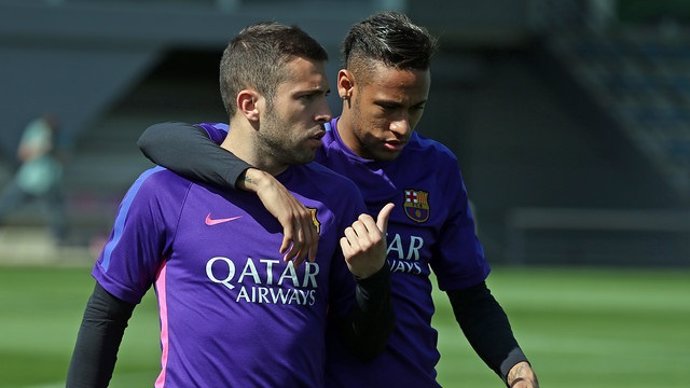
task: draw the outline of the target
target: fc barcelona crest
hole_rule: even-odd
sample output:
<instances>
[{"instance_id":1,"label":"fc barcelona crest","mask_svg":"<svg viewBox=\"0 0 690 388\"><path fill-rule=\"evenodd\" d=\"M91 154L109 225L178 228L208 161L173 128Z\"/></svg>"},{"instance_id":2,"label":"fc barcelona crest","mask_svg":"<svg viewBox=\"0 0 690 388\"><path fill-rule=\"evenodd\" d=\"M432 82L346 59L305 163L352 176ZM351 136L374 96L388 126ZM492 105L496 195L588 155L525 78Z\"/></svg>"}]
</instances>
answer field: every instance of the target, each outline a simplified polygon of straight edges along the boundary
<instances>
[{"instance_id":1,"label":"fc barcelona crest","mask_svg":"<svg viewBox=\"0 0 690 388\"><path fill-rule=\"evenodd\" d=\"M430 211L428 200L428 192L408 189L409 190L404 190L404 194L403 207L406 215L412 220L419 223L425 222L429 219Z\"/></svg>"},{"instance_id":2,"label":"fc barcelona crest","mask_svg":"<svg viewBox=\"0 0 690 388\"><path fill-rule=\"evenodd\" d=\"M312 221L314 225L316 228L317 234L320 234L320 222L317 217L317 209L315 208L307 207L307 209L310 213L312 218Z\"/></svg>"}]
</instances>

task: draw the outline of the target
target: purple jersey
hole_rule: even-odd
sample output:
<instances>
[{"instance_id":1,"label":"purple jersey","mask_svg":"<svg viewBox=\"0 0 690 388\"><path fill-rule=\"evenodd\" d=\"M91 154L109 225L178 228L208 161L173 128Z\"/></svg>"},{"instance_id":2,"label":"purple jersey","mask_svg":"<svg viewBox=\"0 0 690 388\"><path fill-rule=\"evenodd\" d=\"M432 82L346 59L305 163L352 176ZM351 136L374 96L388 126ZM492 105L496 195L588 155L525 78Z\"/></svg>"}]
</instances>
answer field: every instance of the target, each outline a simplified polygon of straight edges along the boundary
<instances>
[{"instance_id":1,"label":"purple jersey","mask_svg":"<svg viewBox=\"0 0 690 388\"><path fill-rule=\"evenodd\" d=\"M485 280L490 270L475 232L475 226L466 191L455 156L443 145L414 133L399 157L393 161L376 161L364 159L353 153L342 141L337 130L337 117L327 127L328 131L323 140L324 146L317 152L317 161L329 168L350 178L360 189L370 214L376 214L388 201L395 204L388 226L388 260L392 273L392 301L396 322L385 352L370 362L363 363L350 356L337 339L337 332L328 333L327 379L329 387L367 387L390 386L437 387L435 366L440 356L437 350L437 332L430 326L434 308L431 293L430 270L434 271L440 289L446 291L466 288L480 283ZM228 129L226 125L217 125L206 132L219 144Z\"/></svg>"},{"instance_id":2,"label":"purple jersey","mask_svg":"<svg viewBox=\"0 0 690 388\"><path fill-rule=\"evenodd\" d=\"M150 287L154 284L160 310L162 365L155 387L305 387L324 386L326 347L324 337L327 314L340 318L350 311L354 302L354 279L347 269L338 242L344 231L365 209L359 192L352 182L315 163L300 166L292 166L277 177L304 205L312 210L321 237L316 261L294 268L291 262L285 263L277 252L282 240L282 228L253 193L225 192L189 181L159 166L143 173L130 189L121 204L111 236L93 270L94 277L111 294L130 303L138 303Z\"/></svg>"}]
</instances>

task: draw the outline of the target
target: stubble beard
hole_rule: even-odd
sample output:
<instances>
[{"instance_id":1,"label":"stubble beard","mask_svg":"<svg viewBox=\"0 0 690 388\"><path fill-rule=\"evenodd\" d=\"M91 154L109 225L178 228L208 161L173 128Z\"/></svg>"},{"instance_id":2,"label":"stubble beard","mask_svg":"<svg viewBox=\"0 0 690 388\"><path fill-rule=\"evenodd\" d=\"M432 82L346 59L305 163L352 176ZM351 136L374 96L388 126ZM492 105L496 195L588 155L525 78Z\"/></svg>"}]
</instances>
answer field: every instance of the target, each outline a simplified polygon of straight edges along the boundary
<instances>
[{"instance_id":1,"label":"stubble beard","mask_svg":"<svg viewBox=\"0 0 690 388\"><path fill-rule=\"evenodd\" d=\"M258 132L259 148L263 156L269 154L274 163L288 166L291 165L300 165L308 163L314 160L316 153L309 150L303 145L293 139L287 139L281 135L286 129L284 125L272 115L265 120L261 130Z\"/></svg>"}]
</instances>

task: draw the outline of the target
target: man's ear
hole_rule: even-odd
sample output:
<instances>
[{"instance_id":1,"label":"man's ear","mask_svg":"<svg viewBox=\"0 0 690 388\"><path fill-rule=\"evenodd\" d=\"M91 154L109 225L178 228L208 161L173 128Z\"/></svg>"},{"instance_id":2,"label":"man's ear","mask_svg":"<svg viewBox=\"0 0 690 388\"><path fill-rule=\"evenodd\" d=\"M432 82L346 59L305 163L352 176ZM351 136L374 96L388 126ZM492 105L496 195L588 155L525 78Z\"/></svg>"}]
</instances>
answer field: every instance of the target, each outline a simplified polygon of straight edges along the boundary
<instances>
[{"instance_id":1,"label":"man's ear","mask_svg":"<svg viewBox=\"0 0 690 388\"><path fill-rule=\"evenodd\" d=\"M243 89L237 94L236 103L237 109L237 113L242 114L245 118L251 122L258 122L259 120L260 112L258 108L258 103L260 96L256 91L249 89Z\"/></svg>"},{"instance_id":2,"label":"man's ear","mask_svg":"<svg viewBox=\"0 0 690 388\"><path fill-rule=\"evenodd\" d=\"M355 83L353 73L346 69L342 69L338 71L337 82L337 87L339 96L343 100L349 100L352 95Z\"/></svg>"}]
</instances>

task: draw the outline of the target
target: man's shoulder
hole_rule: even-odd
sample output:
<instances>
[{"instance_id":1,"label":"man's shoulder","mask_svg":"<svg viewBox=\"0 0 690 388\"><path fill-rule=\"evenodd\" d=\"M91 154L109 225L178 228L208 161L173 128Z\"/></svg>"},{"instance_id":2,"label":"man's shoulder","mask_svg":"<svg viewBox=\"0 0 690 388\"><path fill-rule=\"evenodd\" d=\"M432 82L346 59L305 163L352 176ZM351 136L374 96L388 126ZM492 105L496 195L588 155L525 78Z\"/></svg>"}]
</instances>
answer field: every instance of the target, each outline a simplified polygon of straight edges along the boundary
<instances>
[{"instance_id":1,"label":"man's shoulder","mask_svg":"<svg viewBox=\"0 0 690 388\"><path fill-rule=\"evenodd\" d=\"M446 145L436 140L424 136L414 132L410 139L408 144L405 148L405 151L402 160L410 160L414 161L425 160L431 166L433 166L432 162L435 163L450 163L456 166L457 162L457 157Z\"/></svg>"},{"instance_id":2,"label":"man's shoulder","mask_svg":"<svg viewBox=\"0 0 690 388\"><path fill-rule=\"evenodd\" d=\"M318 162L314 161L298 167L302 168L311 177L313 181L318 183L323 186L327 185L336 188L347 188L357 190L356 184L349 178L329 168Z\"/></svg>"},{"instance_id":3,"label":"man's shoulder","mask_svg":"<svg viewBox=\"0 0 690 388\"><path fill-rule=\"evenodd\" d=\"M214 142L217 144L221 144L227 135L230 129L228 124L224 123L212 122L205 122L193 125L205 131L207 136Z\"/></svg>"},{"instance_id":4,"label":"man's shoulder","mask_svg":"<svg viewBox=\"0 0 690 388\"><path fill-rule=\"evenodd\" d=\"M192 182L161 166L156 166L142 172L130 187L130 191L138 194L142 194L153 197L159 197L173 193L180 193L185 192L191 186Z\"/></svg>"},{"instance_id":5,"label":"man's shoulder","mask_svg":"<svg viewBox=\"0 0 690 388\"><path fill-rule=\"evenodd\" d=\"M293 167L298 172L297 180L292 182L300 182L291 188L301 187L297 190L305 193L309 192L320 200L329 202L331 200L345 201L356 200L361 197L360 191L356 184L349 178L336 172L325 166L317 162L310 162L310 163Z\"/></svg>"},{"instance_id":6,"label":"man's shoulder","mask_svg":"<svg viewBox=\"0 0 690 388\"><path fill-rule=\"evenodd\" d=\"M342 217L341 221L346 222L351 222L361 213L366 211L365 203L359 188L351 179L334 171L327 167L317 162L312 162L304 165L296 166L301 172L300 179L302 183L296 192L300 194L322 203L332 211L338 217Z\"/></svg>"}]
</instances>

